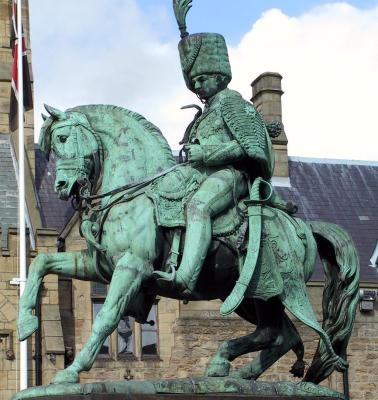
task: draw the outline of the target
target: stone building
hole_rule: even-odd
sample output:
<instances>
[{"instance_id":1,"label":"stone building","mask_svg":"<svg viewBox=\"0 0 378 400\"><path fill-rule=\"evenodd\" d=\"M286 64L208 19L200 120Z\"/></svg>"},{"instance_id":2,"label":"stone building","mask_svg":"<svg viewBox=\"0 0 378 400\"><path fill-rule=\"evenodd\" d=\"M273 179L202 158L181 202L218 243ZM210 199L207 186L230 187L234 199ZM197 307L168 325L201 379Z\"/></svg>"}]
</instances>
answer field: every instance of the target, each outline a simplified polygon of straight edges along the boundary
<instances>
[{"instance_id":1,"label":"stone building","mask_svg":"<svg viewBox=\"0 0 378 400\"><path fill-rule=\"evenodd\" d=\"M19 293L19 289L16 279L19 275L18 252L18 191L17 187L18 153L17 132L10 133L8 124L11 83L11 68L13 60L10 44L11 28L11 0L0 0L0 7L0 244L0 400L7 400L16 392L19 386L19 348L16 333L16 321ZM31 357L38 359L45 378L52 374L50 370L64 365L64 348L58 302L58 282L57 277L51 276L45 281L43 290L41 294L42 324L42 329L39 336L28 341L29 369L29 385L33 384L40 379L41 374L35 370L35 363ZM30 262L39 252L48 251L56 251L56 242L58 235L55 230L44 228L41 219L41 210L34 179L35 169L34 130L33 111L26 112L25 131L25 139L26 165L25 171L26 189L26 221L28 232L28 257ZM24 19L23 24L28 48L30 49L29 36L28 2L24 1ZM31 54L28 50L28 59L31 60Z\"/></svg>"},{"instance_id":2,"label":"stone building","mask_svg":"<svg viewBox=\"0 0 378 400\"><path fill-rule=\"evenodd\" d=\"M155 321L154 325L141 325L126 316L103 346L92 370L81 375L81 382L109 380L183 377L202 374L208 360L215 352L220 341L249 333L255 328L234 315L220 318L218 302L188 302L159 298L147 319ZM277 164L273 181L282 196L297 203L299 207L299 216L312 220L318 219L338 223L350 232L358 248L361 264L361 288L373 292L378 288L378 274L369 264L377 266L378 212L377 163L306 159L287 157L287 136L284 131L274 142ZM18 387L19 358L15 322L17 311L18 287L11 282L18 276L17 251L17 169L16 136L9 132L8 125L11 56L9 47L10 25L10 0L0 0L0 225L1 229L0 268L0 400L8 400ZM90 332L93 320L106 296L106 286L52 276L45 278L40 297L41 330L29 343L29 385L49 383L54 373L70 363L74 354L79 352ZM30 261L40 252L53 251L73 251L82 249L86 246L79 233L79 220L68 204L59 200L53 191L54 171L53 160L48 163L33 142L33 119L30 111L27 117L26 148L28 156L27 175L28 193L27 197ZM378 365L378 307L372 297L360 305L371 310L357 312L355 325L348 352L350 365L349 384L352 399L376 399L378 395L377 373ZM265 73L252 82L252 100L268 122L282 121L281 100L281 75L273 73ZM323 274L319 264L308 286L311 299L320 321L322 313ZM294 355L289 353L263 375L264 380L292 380L288 371L294 360ZM306 346L306 361L310 363L317 341L316 335L306 327L297 324ZM335 373L324 384L343 391L343 375ZM245 356L234 362L236 367L250 360L252 356ZM25 27L28 34L27 5L25 1Z\"/></svg>"}]
</instances>

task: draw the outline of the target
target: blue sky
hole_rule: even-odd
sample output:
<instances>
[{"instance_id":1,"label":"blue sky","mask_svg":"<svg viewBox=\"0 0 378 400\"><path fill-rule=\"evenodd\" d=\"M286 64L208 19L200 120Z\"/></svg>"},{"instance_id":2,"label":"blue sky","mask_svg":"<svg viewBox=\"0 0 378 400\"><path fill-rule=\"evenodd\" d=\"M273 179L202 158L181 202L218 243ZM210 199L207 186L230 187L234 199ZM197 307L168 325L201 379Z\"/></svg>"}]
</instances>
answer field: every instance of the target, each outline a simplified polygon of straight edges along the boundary
<instances>
[{"instance_id":1,"label":"blue sky","mask_svg":"<svg viewBox=\"0 0 378 400\"><path fill-rule=\"evenodd\" d=\"M322 158L360 159L378 161L378 128L375 123L376 97L378 90L378 0L344 1L298 0L294 1L246 0L194 0L187 19L189 33L209 31L224 34L228 44L233 76L230 87L238 91L248 100L251 96L250 82L266 70L283 74L283 119L289 142L289 155ZM179 35L172 9L172 0L29 0L35 95L36 137L39 130L44 103L63 109L83 104L115 104L141 113L162 129L172 148L176 149L186 127L192 117L189 111L180 111L180 106L198 101L186 88L181 73L177 47Z\"/></svg>"},{"instance_id":2,"label":"blue sky","mask_svg":"<svg viewBox=\"0 0 378 400\"><path fill-rule=\"evenodd\" d=\"M233 44L237 43L247 31L251 29L253 23L267 10L273 8L278 8L288 15L294 17L302 14L310 10L319 5L326 3L337 3L337 1L301 0L198 0L194 0L193 6L188 15L188 24L191 28L193 32L217 32L221 30L223 34L227 37L228 43ZM172 0L138 0L144 12L153 15L160 10L171 10ZM349 0L348 3L361 8L370 8L378 3L376 0ZM171 23L175 22L172 17Z\"/></svg>"}]
</instances>

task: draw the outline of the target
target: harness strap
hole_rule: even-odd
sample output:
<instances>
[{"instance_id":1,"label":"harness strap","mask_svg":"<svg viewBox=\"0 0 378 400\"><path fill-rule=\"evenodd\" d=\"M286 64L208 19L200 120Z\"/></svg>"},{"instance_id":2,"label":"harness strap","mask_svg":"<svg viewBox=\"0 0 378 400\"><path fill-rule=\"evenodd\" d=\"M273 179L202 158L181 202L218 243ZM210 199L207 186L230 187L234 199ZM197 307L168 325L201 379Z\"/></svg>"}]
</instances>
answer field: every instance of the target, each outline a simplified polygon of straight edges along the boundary
<instances>
[{"instance_id":1,"label":"harness strap","mask_svg":"<svg viewBox=\"0 0 378 400\"><path fill-rule=\"evenodd\" d=\"M83 196L83 199L89 201L103 198L114 195L127 190L137 188L139 189L148 184L152 182L158 178L165 175L170 172L181 166L190 164L189 161L181 164L177 164L159 173L141 180L139 181L130 183L102 194L89 196Z\"/></svg>"},{"instance_id":2,"label":"harness strap","mask_svg":"<svg viewBox=\"0 0 378 400\"><path fill-rule=\"evenodd\" d=\"M174 231L171 247L168 259L168 260L166 264L171 270L172 267L176 269L178 264L178 259L180 254L179 249L180 251L180 245L182 234L182 230L179 228L175 228Z\"/></svg>"}]
</instances>

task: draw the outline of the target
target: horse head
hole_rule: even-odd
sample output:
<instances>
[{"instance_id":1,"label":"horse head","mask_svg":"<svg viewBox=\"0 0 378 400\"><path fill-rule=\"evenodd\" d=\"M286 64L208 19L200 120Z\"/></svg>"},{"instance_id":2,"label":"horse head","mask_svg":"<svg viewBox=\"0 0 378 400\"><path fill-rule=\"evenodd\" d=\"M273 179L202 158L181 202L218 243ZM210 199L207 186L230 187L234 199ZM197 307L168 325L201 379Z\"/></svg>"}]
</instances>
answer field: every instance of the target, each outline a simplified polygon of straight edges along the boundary
<instances>
[{"instance_id":1,"label":"horse head","mask_svg":"<svg viewBox=\"0 0 378 400\"><path fill-rule=\"evenodd\" d=\"M78 196L80 187L84 188L89 191L94 187L98 178L98 170L99 154L101 146L85 114L71 110L64 112L49 106L44 105L50 117L43 116L45 121L41 129L40 142L40 146L48 158L51 150L56 157L56 168L55 189L60 199L67 200L72 196Z\"/></svg>"}]
</instances>

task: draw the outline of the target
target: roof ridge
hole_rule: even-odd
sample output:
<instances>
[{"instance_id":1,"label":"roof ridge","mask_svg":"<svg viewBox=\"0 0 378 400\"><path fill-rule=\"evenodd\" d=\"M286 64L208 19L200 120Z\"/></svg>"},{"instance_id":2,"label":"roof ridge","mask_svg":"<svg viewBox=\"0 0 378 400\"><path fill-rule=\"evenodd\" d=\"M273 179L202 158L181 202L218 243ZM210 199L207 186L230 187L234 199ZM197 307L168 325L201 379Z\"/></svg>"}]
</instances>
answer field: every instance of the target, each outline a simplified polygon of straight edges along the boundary
<instances>
[{"instance_id":1,"label":"roof ridge","mask_svg":"<svg viewBox=\"0 0 378 400\"><path fill-rule=\"evenodd\" d=\"M289 156L289 161L318 164L329 164L348 165L352 165L371 166L375 167L376 165L378 168L378 161L360 160L339 159L323 158L302 157L300 156Z\"/></svg>"}]
</instances>

